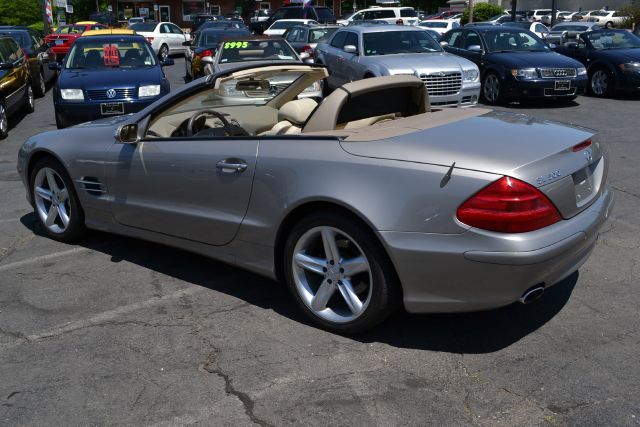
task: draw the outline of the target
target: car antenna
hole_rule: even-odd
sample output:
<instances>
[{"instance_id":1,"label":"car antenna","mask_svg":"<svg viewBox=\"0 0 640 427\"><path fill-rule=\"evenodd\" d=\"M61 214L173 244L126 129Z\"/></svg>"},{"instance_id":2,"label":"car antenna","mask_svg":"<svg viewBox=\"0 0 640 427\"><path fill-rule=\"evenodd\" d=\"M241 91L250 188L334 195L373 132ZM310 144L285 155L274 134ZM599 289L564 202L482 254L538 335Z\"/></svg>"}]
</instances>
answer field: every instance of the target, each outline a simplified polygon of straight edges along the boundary
<instances>
[{"instance_id":1,"label":"car antenna","mask_svg":"<svg viewBox=\"0 0 640 427\"><path fill-rule=\"evenodd\" d=\"M447 185L451 177L452 172L456 163L457 162L453 162L452 164L442 179L440 183L440 188L442 188Z\"/></svg>"}]
</instances>

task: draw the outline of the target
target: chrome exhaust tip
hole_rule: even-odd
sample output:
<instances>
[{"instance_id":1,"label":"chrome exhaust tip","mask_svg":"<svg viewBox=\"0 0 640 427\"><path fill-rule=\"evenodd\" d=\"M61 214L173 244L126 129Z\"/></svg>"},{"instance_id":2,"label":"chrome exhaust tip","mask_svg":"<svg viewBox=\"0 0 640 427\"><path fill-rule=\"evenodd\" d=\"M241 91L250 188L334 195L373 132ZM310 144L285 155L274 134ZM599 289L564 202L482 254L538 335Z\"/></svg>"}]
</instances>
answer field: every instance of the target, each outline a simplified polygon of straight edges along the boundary
<instances>
[{"instance_id":1,"label":"chrome exhaust tip","mask_svg":"<svg viewBox=\"0 0 640 427\"><path fill-rule=\"evenodd\" d=\"M523 304L528 304L533 302L539 299L543 294L545 290L544 286L534 286L526 291L519 299L518 301Z\"/></svg>"}]
</instances>

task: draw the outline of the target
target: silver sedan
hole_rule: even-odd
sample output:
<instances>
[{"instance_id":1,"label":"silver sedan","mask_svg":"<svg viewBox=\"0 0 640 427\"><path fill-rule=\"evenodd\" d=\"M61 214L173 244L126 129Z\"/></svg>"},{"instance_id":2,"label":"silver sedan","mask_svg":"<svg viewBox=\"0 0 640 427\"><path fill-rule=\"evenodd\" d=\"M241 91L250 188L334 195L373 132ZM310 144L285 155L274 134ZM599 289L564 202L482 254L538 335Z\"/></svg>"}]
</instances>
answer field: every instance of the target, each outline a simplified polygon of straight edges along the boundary
<instances>
[{"instance_id":1,"label":"silver sedan","mask_svg":"<svg viewBox=\"0 0 640 427\"><path fill-rule=\"evenodd\" d=\"M285 282L301 310L320 327L349 334L372 327L401 305L410 312L447 312L481 310L537 299L548 288L578 269L590 257L600 229L613 206L613 196L606 184L608 157L595 132L517 114L500 113L482 108L432 110L424 83L415 76L386 76L345 84L318 104L314 99L297 97L308 86L327 77L325 67L292 63L229 70L194 82L133 115L104 119L30 137L20 148L17 167L44 234L54 239L71 242L87 228L127 235L196 252ZM284 72L293 77L287 87L272 91L269 79ZM236 102L241 93L248 98L243 106ZM256 105L254 96L265 100Z\"/></svg>"}]
</instances>

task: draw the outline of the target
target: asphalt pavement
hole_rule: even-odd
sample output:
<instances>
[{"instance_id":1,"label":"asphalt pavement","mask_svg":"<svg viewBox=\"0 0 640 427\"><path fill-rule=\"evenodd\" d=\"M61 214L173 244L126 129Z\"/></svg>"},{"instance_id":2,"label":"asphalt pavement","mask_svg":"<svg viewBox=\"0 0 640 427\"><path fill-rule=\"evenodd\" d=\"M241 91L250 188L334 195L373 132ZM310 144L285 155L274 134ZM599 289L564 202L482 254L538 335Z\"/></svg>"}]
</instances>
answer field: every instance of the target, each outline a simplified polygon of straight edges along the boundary
<instances>
[{"instance_id":1,"label":"asphalt pavement","mask_svg":"<svg viewBox=\"0 0 640 427\"><path fill-rule=\"evenodd\" d=\"M0 425L299 425L640 425L640 291L640 189L638 121L640 117L640 96L603 100L583 96L566 105L532 104L502 108L598 129L610 150L609 184L615 189L617 204L589 261L578 272L547 292L541 301L527 306L515 305L483 313L447 315L409 315L401 312L370 333L350 337L331 334L309 325L295 307L281 284L193 254L155 244L95 232L73 246L42 238L15 168L18 146L29 136L56 128L50 91L37 101L34 114L12 119L9 138L0 142ZM166 69L174 88L183 83L184 61L176 58L176 65Z\"/></svg>"}]
</instances>

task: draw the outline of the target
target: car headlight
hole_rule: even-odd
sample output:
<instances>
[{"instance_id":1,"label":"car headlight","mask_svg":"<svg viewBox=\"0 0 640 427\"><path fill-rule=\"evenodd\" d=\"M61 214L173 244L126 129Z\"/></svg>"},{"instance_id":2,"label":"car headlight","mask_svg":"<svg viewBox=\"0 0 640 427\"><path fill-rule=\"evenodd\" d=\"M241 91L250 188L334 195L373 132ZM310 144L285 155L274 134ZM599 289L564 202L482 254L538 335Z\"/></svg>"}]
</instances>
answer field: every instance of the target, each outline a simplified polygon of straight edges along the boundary
<instances>
[{"instance_id":1,"label":"car headlight","mask_svg":"<svg viewBox=\"0 0 640 427\"><path fill-rule=\"evenodd\" d=\"M623 71L638 72L640 72L640 62L630 62L632 63L627 63L619 64L619 68Z\"/></svg>"},{"instance_id":2,"label":"car headlight","mask_svg":"<svg viewBox=\"0 0 640 427\"><path fill-rule=\"evenodd\" d=\"M512 75L517 78L527 79L531 79L538 78L538 76L537 72L535 68L526 68L524 69L512 69L511 72Z\"/></svg>"},{"instance_id":3,"label":"car headlight","mask_svg":"<svg viewBox=\"0 0 640 427\"><path fill-rule=\"evenodd\" d=\"M577 68L577 75L579 76L583 76L587 74L587 71L585 67L581 67Z\"/></svg>"},{"instance_id":4,"label":"car headlight","mask_svg":"<svg viewBox=\"0 0 640 427\"><path fill-rule=\"evenodd\" d=\"M84 97L82 89L61 89L61 95L62 99L67 100L84 100Z\"/></svg>"},{"instance_id":5,"label":"car headlight","mask_svg":"<svg viewBox=\"0 0 640 427\"><path fill-rule=\"evenodd\" d=\"M320 83L321 82L316 81L311 85L304 89L303 93L316 92L318 92L322 90Z\"/></svg>"},{"instance_id":6,"label":"car headlight","mask_svg":"<svg viewBox=\"0 0 640 427\"><path fill-rule=\"evenodd\" d=\"M479 77L479 72L475 69L471 69L467 70L463 70L463 80L466 81L476 81Z\"/></svg>"},{"instance_id":7,"label":"car headlight","mask_svg":"<svg viewBox=\"0 0 640 427\"><path fill-rule=\"evenodd\" d=\"M138 92L138 96L139 98L143 97L147 97L158 96L160 93L160 85L147 85L143 86L140 86Z\"/></svg>"}]
</instances>

